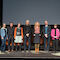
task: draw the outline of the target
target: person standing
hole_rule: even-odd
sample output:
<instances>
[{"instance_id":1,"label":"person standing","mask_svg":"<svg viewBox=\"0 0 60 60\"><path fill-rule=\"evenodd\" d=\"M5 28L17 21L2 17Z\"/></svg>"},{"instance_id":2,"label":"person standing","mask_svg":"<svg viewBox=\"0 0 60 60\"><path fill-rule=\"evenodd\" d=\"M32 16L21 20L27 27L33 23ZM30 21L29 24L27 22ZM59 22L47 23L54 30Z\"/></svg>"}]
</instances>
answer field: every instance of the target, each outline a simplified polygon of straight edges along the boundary
<instances>
[{"instance_id":1,"label":"person standing","mask_svg":"<svg viewBox=\"0 0 60 60\"><path fill-rule=\"evenodd\" d=\"M28 39L28 51L30 52L31 40L31 28L29 20L26 20L26 25L24 27L24 50L26 53L26 47L27 49L26 42Z\"/></svg>"},{"instance_id":2,"label":"person standing","mask_svg":"<svg viewBox=\"0 0 60 60\"><path fill-rule=\"evenodd\" d=\"M6 25L7 24L3 23L3 27L1 29L1 43L2 41L1 47L1 51L4 52L5 52L6 46L6 41L8 38Z\"/></svg>"},{"instance_id":3,"label":"person standing","mask_svg":"<svg viewBox=\"0 0 60 60\"><path fill-rule=\"evenodd\" d=\"M0 51L1 49L1 25L0 27Z\"/></svg>"},{"instance_id":4,"label":"person standing","mask_svg":"<svg viewBox=\"0 0 60 60\"><path fill-rule=\"evenodd\" d=\"M43 26L43 30L44 38L44 49L45 51L49 51L50 43L50 38L51 34L50 36L51 32L51 28L52 27L48 26L48 21L46 19L44 23L46 24ZM46 40L47 42L47 47L46 44Z\"/></svg>"},{"instance_id":5,"label":"person standing","mask_svg":"<svg viewBox=\"0 0 60 60\"><path fill-rule=\"evenodd\" d=\"M53 45L53 46L55 53L57 49L58 51L58 46L59 34L59 29L57 28L57 24L55 24L53 29L51 30L51 34Z\"/></svg>"},{"instance_id":6,"label":"person standing","mask_svg":"<svg viewBox=\"0 0 60 60\"><path fill-rule=\"evenodd\" d=\"M40 43L40 23L39 22L35 22L34 29L34 39L33 43L35 44L35 53L39 53L39 49Z\"/></svg>"},{"instance_id":7,"label":"person standing","mask_svg":"<svg viewBox=\"0 0 60 60\"><path fill-rule=\"evenodd\" d=\"M11 22L10 25L10 27L8 27L8 50L10 53L10 49L12 52L14 48L14 31L13 22ZM10 47L10 43L12 43L12 50Z\"/></svg>"},{"instance_id":8,"label":"person standing","mask_svg":"<svg viewBox=\"0 0 60 60\"><path fill-rule=\"evenodd\" d=\"M17 45L19 42L19 51L21 51L21 43L23 43L23 28L22 28L20 23L19 22L16 28L15 26L14 35L14 40L15 38L14 42L16 43L16 50L17 52L18 45Z\"/></svg>"}]
</instances>

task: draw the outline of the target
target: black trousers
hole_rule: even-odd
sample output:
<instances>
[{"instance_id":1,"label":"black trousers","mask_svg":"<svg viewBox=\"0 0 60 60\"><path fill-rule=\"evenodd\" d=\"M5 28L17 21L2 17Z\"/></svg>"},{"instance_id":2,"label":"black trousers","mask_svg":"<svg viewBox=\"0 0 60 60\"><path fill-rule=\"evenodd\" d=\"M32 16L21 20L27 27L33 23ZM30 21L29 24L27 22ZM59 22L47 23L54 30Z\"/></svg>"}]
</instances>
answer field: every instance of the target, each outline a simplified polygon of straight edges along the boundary
<instances>
[{"instance_id":1,"label":"black trousers","mask_svg":"<svg viewBox=\"0 0 60 60\"><path fill-rule=\"evenodd\" d=\"M13 36L10 36L8 40L8 50L10 50L11 48L10 47L10 43L12 43L12 50L14 49L14 40Z\"/></svg>"},{"instance_id":2,"label":"black trousers","mask_svg":"<svg viewBox=\"0 0 60 60\"><path fill-rule=\"evenodd\" d=\"M19 43L19 50L21 50L21 43ZM16 43L16 51L18 48L18 43Z\"/></svg>"},{"instance_id":3,"label":"black trousers","mask_svg":"<svg viewBox=\"0 0 60 60\"><path fill-rule=\"evenodd\" d=\"M53 47L54 51L58 50L58 39L56 39L52 41L53 43Z\"/></svg>"}]
</instances>

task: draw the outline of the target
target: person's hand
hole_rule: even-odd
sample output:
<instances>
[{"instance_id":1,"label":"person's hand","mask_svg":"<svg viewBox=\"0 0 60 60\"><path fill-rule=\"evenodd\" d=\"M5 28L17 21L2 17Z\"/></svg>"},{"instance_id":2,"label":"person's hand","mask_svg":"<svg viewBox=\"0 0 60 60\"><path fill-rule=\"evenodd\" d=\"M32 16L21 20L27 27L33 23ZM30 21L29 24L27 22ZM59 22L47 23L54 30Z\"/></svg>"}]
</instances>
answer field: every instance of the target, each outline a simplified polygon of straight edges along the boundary
<instances>
[{"instance_id":1,"label":"person's hand","mask_svg":"<svg viewBox=\"0 0 60 60\"><path fill-rule=\"evenodd\" d=\"M48 35L46 34L45 33L45 37L48 38Z\"/></svg>"},{"instance_id":2,"label":"person's hand","mask_svg":"<svg viewBox=\"0 0 60 60\"><path fill-rule=\"evenodd\" d=\"M5 39L3 37L0 39Z\"/></svg>"},{"instance_id":3,"label":"person's hand","mask_svg":"<svg viewBox=\"0 0 60 60\"><path fill-rule=\"evenodd\" d=\"M23 40L23 37L22 38Z\"/></svg>"},{"instance_id":4,"label":"person's hand","mask_svg":"<svg viewBox=\"0 0 60 60\"><path fill-rule=\"evenodd\" d=\"M8 38L7 39L8 41Z\"/></svg>"},{"instance_id":5,"label":"person's hand","mask_svg":"<svg viewBox=\"0 0 60 60\"><path fill-rule=\"evenodd\" d=\"M57 36L54 36L54 38L57 38Z\"/></svg>"},{"instance_id":6,"label":"person's hand","mask_svg":"<svg viewBox=\"0 0 60 60\"><path fill-rule=\"evenodd\" d=\"M29 37L29 34L27 32L26 36Z\"/></svg>"},{"instance_id":7,"label":"person's hand","mask_svg":"<svg viewBox=\"0 0 60 60\"><path fill-rule=\"evenodd\" d=\"M35 34L34 35L35 37Z\"/></svg>"}]
</instances>

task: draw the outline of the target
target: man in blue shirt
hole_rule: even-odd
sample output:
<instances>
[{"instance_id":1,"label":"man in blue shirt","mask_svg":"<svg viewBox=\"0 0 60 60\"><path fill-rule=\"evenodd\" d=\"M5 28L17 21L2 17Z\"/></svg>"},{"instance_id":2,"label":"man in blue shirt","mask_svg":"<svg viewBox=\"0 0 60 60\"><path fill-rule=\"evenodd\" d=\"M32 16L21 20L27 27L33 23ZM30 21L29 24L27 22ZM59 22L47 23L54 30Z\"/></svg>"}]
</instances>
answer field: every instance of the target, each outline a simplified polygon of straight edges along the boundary
<instances>
[{"instance_id":1,"label":"man in blue shirt","mask_svg":"<svg viewBox=\"0 0 60 60\"><path fill-rule=\"evenodd\" d=\"M6 41L8 38L6 25L7 24L3 23L3 27L1 29L1 40L2 42L1 47L1 51L5 52L6 45Z\"/></svg>"}]
</instances>

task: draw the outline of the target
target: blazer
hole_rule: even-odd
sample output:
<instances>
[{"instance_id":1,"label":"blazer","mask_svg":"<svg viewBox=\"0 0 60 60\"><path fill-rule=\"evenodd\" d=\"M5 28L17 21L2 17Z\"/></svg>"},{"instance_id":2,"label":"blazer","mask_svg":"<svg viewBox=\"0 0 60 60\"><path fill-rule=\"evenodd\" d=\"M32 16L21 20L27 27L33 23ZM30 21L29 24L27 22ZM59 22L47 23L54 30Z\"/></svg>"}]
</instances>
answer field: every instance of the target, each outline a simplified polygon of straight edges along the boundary
<instances>
[{"instance_id":1,"label":"blazer","mask_svg":"<svg viewBox=\"0 0 60 60\"><path fill-rule=\"evenodd\" d=\"M52 36L51 35L51 28L52 27L48 26L47 33L48 37ZM45 27L44 25L42 30L43 34L43 38L44 37L45 31Z\"/></svg>"},{"instance_id":2,"label":"blazer","mask_svg":"<svg viewBox=\"0 0 60 60\"><path fill-rule=\"evenodd\" d=\"M14 38L15 40L17 29L17 27L15 27L14 34ZM21 35L23 38L23 28L21 26Z\"/></svg>"},{"instance_id":3,"label":"blazer","mask_svg":"<svg viewBox=\"0 0 60 60\"><path fill-rule=\"evenodd\" d=\"M28 32L30 37L31 35L31 26L30 25L28 26L25 25L24 28L24 35L25 37Z\"/></svg>"},{"instance_id":4,"label":"blazer","mask_svg":"<svg viewBox=\"0 0 60 60\"><path fill-rule=\"evenodd\" d=\"M52 41L53 40L56 38L54 38L55 34L55 29L52 29L51 32ZM56 34L57 38L56 39L59 39L59 35L60 33L58 27L56 30Z\"/></svg>"},{"instance_id":5,"label":"blazer","mask_svg":"<svg viewBox=\"0 0 60 60\"><path fill-rule=\"evenodd\" d=\"M6 35L5 32L3 26L1 29L1 37L5 38L3 37L5 37L5 34L7 38L8 37L7 33L7 29L5 27L6 30Z\"/></svg>"}]
</instances>

